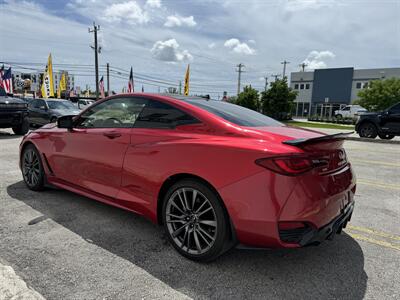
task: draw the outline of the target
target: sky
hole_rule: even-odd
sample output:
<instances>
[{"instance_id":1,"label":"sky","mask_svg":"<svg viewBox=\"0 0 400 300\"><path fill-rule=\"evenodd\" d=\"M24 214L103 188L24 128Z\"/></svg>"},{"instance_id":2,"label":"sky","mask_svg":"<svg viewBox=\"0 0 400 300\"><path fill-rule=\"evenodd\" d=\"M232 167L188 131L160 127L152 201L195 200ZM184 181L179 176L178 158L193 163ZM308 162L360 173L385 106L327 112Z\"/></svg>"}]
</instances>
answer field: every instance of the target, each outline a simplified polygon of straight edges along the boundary
<instances>
[{"instance_id":1,"label":"sky","mask_svg":"<svg viewBox=\"0 0 400 300\"><path fill-rule=\"evenodd\" d=\"M0 0L0 61L13 62L14 69L26 65L22 63L35 63L34 68L43 69L51 51L55 69L66 69L75 75L75 85L95 87L94 68L93 33L88 33L88 28L95 22L100 25L99 40L101 51L99 55L100 77L105 74L105 64L109 62L111 71L110 88L118 92L128 83L128 71L133 67L136 90L141 89L143 84L145 92L153 92L171 85L177 86L179 81L183 81L186 68L190 64L191 93L210 94L215 98L227 91L230 96L236 94L237 80L236 64L243 63L242 86L250 84L261 91L264 87L265 77L272 81L275 74L282 75L283 69L282 61L289 61L286 72L300 71L299 63L307 63L307 69L344 67L367 68L400 67L400 0L113 0L23 0Z\"/></svg>"}]
</instances>

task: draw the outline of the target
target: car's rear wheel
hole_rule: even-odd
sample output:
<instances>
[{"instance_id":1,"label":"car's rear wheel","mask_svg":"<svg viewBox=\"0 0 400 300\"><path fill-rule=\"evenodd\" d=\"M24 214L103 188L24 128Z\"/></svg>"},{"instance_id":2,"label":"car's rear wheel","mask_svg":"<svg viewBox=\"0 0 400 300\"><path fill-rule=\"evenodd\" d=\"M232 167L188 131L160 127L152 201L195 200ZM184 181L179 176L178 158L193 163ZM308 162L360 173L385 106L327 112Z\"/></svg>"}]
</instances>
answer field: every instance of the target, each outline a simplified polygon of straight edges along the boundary
<instances>
[{"instance_id":1,"label":"car's rear wheel","mask_svg":"<svg viewBox=\"0 0 400 300\"><path fill-rule=\"evenodd\" d=\"M360 137L371 138L373 139L376 138L377 134L377 129L375 125L369 122L365 122L367 123L363 123L360 127L359 132Z\"/></svg>"},{"instance_id":2,"label":"car's rear wheel","mask_svg":"<svg viewBox=\"0 0 400 300\"><path fill-rule=\"evenodd\" d=\"M394 135L386 134L379 134L379 137L382 139L389 140L394 138L395 137Z\"/></svg>"},{"instance_id":3,"label":"car's rear wheel","mask_svg":"<svg viewBox=\"0 0 400 300\"><path fill-rule=\"evenodd\" d=\"M20 125L12 128L13 132L18 135L22 135L26 134L29 130L29 119L26 117L25 117Z\"/></svg>"},{"instance_id":4,"label":"car's rear wheel","mask_svg":"<svg viewBox=\"0 0 400 300\"><path fill-rule=\"evenodd\" d=\"M24 181L28 188L35 191L38 191L44 189L45 175L40 155L37 149L32 145L27 145L23 151L21 161L21 167Z\"/></svg>"},{"instance_id":5,"label":"car's rear wheel","mask_svg":"<svg viewBox=\"0 0 400 300\"><path fill-rule=\"evenodd\" d=\"M210 261L216 258L224 252L229 235L228 219L219 199L215 192L206 185L197 180L182 180L172 186L167 193L164 199L163 208L163 222L168 238L177 251L184 256L190 259L198 261Z\"/></svg>"}]
</instances>

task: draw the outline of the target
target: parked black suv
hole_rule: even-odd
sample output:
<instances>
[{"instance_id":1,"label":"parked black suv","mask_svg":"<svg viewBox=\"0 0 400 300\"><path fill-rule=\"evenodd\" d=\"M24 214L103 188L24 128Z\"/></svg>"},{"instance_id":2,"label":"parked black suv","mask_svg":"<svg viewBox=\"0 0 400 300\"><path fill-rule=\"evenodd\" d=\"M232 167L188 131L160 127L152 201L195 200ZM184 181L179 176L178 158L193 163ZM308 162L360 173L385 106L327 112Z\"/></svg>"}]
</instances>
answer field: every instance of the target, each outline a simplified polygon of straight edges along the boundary
<instances>
[{"instance_id":1,"label":"parked black suv","mask_svg":"<svg viewBox=\"0 0 400 300\"><path fill-rule=\"evenodd\" d=\"M382 112L373 112L365 113L361 114L355 128L356 132L362 137L371 138L376 138L377 135L382 139L391 139L395 136L400 136L400 102Z\"/></svg>"},{"instance_id":2,"label":"parked black suv","mask_svg":"<svg viewBox=\"0 0 400 300\"><path fill-rule=\"evenodd\" d=\"M11 97L4 96L0 96L0 128L12 128L13 132L18 135L23 135L27 133L29 129L29 124L27 104L26 102L20 99Z\"/></svg>"}]
</instances>

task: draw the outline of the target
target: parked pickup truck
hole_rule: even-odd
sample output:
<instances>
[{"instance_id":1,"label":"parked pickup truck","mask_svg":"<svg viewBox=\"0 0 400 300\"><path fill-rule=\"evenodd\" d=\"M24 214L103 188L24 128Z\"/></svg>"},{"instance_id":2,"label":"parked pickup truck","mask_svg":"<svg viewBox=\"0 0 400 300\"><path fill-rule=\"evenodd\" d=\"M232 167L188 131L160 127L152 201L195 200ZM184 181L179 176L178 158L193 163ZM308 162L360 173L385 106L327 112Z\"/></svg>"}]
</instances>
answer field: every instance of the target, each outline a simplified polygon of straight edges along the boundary
<instances>
[{"instance_id":1,"label":"parked pickup truck","mask_svg":"<svg viewBox=\"0 0 400 300\"><path fill-rule=\"evenodd\" d=\"M28 109L27 108L28 104L21 99L12 97L4 96L0 96L0 128L12 128L13 132L18 135L23 135L27 133L29 129Z\"/></svg>"},{"instance_id":2,"label":"parked pickup truck","mask_svg":"<svg viewBox=\"0 0 400 300\"><path fill-rule=\"evenodd\" d=\"M381 112L373 112L365 113L361 114L355 128L356 132L362 137L371 138L376 138L377 135L382 139L391 139L395 136L400 136L400 102Z\"/></svg>"}]
</instances>

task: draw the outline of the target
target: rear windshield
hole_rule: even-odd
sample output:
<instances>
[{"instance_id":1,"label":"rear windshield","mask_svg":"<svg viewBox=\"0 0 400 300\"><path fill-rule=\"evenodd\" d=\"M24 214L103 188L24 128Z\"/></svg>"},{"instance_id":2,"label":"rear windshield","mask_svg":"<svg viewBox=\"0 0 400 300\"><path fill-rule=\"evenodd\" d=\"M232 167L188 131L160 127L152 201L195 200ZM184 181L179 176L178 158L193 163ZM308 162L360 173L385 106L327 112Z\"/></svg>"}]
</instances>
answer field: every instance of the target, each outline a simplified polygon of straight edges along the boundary
<instances>
[{"instance_id":1,"label":"rear windshield","mask_svg":"<svg viewBox=\"0 0 400 300\"><path fill-rule=\"evenodd\" d=\"M193 105L203 109L226 120L239 126L252 127L277 126L283 126L283 124L273 119L262 114L246 108L233 104L224 101L210 100L201 99L197 100L185 99L185 101Z\"/></svg>"}]
</instances>

